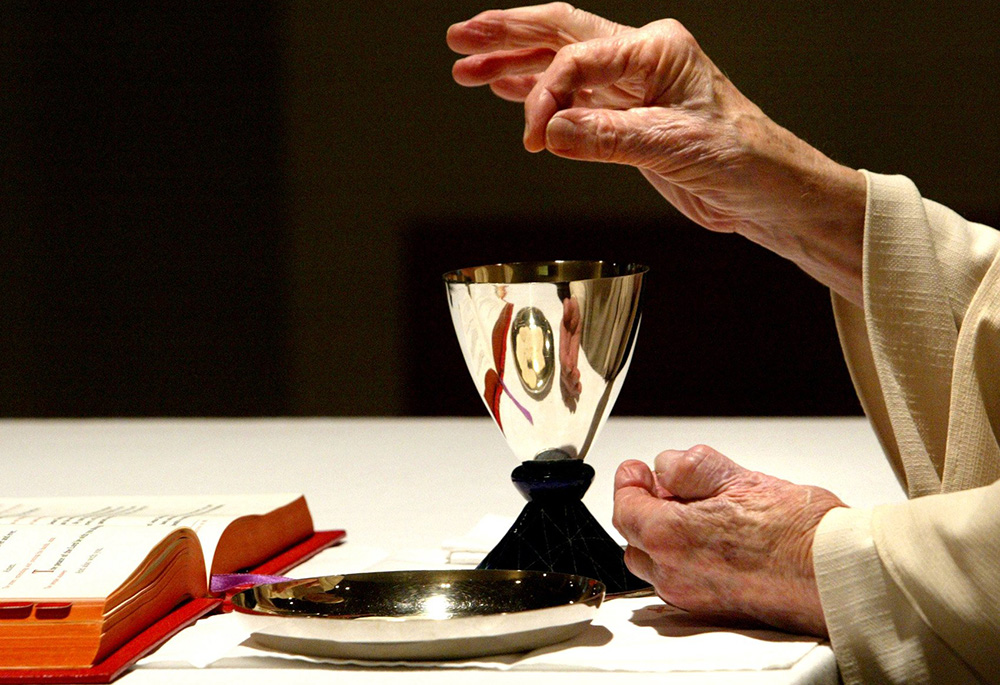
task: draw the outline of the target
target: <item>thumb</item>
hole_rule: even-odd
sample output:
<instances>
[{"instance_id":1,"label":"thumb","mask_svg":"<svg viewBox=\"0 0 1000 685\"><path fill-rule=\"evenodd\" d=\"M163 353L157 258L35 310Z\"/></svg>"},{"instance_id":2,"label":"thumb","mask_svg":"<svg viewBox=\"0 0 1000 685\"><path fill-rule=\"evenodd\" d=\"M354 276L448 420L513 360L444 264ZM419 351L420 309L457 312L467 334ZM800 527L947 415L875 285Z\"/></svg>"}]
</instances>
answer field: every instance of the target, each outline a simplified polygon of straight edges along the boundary
<instances>
[{"instance_id":1,"label":"thumb","mask_svg":"<svg viewBox=\"0 0 1000 685\"><path fill-rule=\"evenodd\" d=\"M614 482L614 489L617 491L626 488L633 487L637 487L651 493L655 488L654 475L645 463L635 460L627 460L620 465L616 472Z\"/></svg>"},{"instance_id":2,"label":"thumb","mask_svg":"<svg viewBox=\"0 0 1000 685\"><path fill-rule=\"evenodd\" d=\"M666 155L689 156L695 124L686 120L690 117L680 111L666 112L659 108L635 108L624 110L573 108L557 112L547 123L545 131L545 148L559 156L578 160L625 164L639 167L662 166Z\"/></svg>"},{"instance_id":3,"label":"thumb","mask_svg":"<svg viewBox=\"0 0 1000 685\"><path fill-rule=\"evenodd\" d=\"M733 482L749 472L709 446L699 445L685 451L665 451L657 456L654 463L657 484L679 498L695 500L713 497L721 493Z\"/></svg>"}]
</instances>

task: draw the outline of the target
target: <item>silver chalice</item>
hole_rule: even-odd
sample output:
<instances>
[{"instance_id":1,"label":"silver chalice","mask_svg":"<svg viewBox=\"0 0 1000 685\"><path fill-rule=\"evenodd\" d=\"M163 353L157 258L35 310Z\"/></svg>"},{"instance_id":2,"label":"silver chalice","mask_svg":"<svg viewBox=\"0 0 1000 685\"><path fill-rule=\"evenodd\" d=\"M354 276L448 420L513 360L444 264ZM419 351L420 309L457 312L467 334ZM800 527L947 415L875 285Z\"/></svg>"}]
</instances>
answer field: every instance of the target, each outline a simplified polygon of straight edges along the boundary
<instances>
[{"instance_id":1,"label":"silver chalice","mask_svg":"<svg viewBox=\"0 0 1000 685\"><path fill-rule=\"evenodd\" d=\"M583 461L601 429L617 397L628 368L639 326L645 266L597 261L552 261L497 264L455 270L444 275L450 311L465 360L482 399L521 464L513 470L512 481L528 502L510 530L479 566L484 569L540 570L583 575L605 582L609 594L632 592L648 586L625 568L623 551L581 502L595 471Z\"/></svg>"}]
</instances>

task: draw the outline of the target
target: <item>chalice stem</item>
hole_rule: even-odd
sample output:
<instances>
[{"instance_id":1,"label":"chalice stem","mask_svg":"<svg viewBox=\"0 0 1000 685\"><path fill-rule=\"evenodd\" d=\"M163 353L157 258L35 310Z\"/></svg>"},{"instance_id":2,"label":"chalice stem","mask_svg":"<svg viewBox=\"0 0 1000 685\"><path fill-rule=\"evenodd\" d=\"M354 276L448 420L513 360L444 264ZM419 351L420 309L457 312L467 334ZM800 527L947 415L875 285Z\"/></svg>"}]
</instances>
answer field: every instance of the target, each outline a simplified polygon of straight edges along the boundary
<instances>
[{"instance_id":1,"label":"chalice stem","mask_svg":"<svg viewBox=\"0 0 1000 685\"><path fill-rule=\"evenodd\" d=\"M575 574L603 580L609 595L635 592L647 588L649 584L630 573L625 565L623 550L594 517L581 500L594 476L593 468L579 460L527 461L513 470L512 480L528 501L509 531L479 565L479 569L504 569L535 570Z\"/></svg>"}]
</instances>

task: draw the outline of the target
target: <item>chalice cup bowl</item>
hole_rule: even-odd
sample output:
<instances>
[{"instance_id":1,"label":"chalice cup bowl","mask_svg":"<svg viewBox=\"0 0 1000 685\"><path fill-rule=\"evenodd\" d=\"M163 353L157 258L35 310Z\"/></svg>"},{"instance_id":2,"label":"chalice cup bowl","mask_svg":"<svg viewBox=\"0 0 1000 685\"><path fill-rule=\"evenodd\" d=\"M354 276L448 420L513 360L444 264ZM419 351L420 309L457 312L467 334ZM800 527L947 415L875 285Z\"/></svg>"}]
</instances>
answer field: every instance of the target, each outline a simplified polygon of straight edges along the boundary
<instances>
[{"instance_id":1,"label":"chalice cup bowl","mask_svg":"<svg viewBox=\"0 0 1000 685\"><path fill-rule=\"evenodd\" d=\"M537 570L582 575L602 581L611 595L645 590L649 584L627 571L623 550L587 509L581 499L595 477L593 468L583 462L617 398L628 367L639 328L645 266L597 261L551 261L496 264L455 270L444 275L451 315L464 357L480 396L520 463L512 472L513 483L528 501L515 523L478 567L485 569Z\"/></svg>"}]
</instances>

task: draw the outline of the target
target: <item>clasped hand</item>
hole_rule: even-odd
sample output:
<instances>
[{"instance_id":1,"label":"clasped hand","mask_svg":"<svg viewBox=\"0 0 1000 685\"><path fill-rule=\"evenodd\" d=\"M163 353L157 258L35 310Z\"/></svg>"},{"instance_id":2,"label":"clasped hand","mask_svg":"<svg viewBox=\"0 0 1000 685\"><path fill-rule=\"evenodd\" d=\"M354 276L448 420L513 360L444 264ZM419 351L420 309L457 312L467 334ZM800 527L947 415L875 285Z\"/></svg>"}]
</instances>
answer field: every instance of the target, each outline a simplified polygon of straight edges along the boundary
<instances>
[{"instance_id":1,"label":"clasped hand","mask_svg":"<svg viewBox=\"0 0 1000 685\"><path fill-rule=\"evenodd\" d=\"M627 461L618 468L615 481L614 525L627 540L626 563L632 572L651 583L661 599L700 616L757 621L788 631L826 636L826 629L812 565L812 542L819 522L829 509L844 505L835 495L819 487L797 485L777 478L744 469L710 447L697 446L685 451L667 450L656 457L654 471L640 461Z\"/></svg>"}]
</instances>

